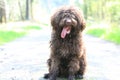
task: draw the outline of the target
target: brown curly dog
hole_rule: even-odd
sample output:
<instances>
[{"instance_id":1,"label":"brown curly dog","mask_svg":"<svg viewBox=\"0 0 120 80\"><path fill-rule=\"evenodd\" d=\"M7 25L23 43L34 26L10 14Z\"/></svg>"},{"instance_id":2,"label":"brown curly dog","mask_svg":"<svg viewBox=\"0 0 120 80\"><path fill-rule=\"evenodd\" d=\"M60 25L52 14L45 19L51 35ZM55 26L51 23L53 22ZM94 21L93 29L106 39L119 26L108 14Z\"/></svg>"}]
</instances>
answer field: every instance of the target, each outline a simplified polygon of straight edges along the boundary
<instances>
[{"instance_id":1,"label":"brown curly dog","mask_svg":"<svg viewBox=\"0 0 120 80\"><path fill-rule=\"evenodd\" d=\"M49 78L49 80L56 80L58 76L59 77L67 77L68 79L69 80L74 80L76 78L83 78L84 72L85 74L86 64L86 56L85 49L82 38L82 32L85 28L85 21L82 12L78 9L74 7L69 6L65 6L60 8L52 15L51 19L52 31L52 35L50 45L51 51L50 58L48 60L49 73L47 74L45 74L44 78Z\"/></svg>"}]
</instances>

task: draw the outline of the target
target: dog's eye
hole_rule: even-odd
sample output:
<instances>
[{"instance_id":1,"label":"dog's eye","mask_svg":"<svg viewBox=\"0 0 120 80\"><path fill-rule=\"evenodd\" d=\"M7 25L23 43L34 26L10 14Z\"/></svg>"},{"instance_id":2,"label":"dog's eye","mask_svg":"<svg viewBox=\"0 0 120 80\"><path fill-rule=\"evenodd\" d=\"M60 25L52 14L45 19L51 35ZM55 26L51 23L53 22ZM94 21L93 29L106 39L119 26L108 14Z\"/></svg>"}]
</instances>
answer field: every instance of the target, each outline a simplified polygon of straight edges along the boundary
<instances>
[{"instance_id":1,"label":"dog's eye","mask_svg":"<svg viewBox=\"0 0 120 80\"><path fill-rule=\"evenodd\" d=\"M61 17L63 18L67 16L67 13L64 14L63 13Z\"/></svg>"},{"instance_id":2,"label":"dog's eye","mask_svg":"<svg viewBox=\"0 0 120 80\"><path fill-rule=\"evenodd\" d=\"M70 16L75 19L76 17L73 15Z\"/></svg>"}]
</instances>

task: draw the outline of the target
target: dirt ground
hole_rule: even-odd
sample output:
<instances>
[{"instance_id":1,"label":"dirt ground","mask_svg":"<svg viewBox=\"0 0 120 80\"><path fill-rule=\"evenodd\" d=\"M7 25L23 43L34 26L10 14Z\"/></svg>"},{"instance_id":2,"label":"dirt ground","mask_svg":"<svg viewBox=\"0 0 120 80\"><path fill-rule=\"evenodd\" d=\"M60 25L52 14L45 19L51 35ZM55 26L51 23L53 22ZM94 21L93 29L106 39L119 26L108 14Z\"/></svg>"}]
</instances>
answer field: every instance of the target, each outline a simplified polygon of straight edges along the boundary
<instances>
[{"instance_id":1,"label":"dirt ground","mask_svg":"<svg viewBox=\"0 0 120 80\"><path fill-rule=\"evenodd\" d=\"M51 32L49 28L43 28L42 30L38 31L31 32L30 34L24 37L17 39L14 41L1 46L0 47L0 80L44 80L46 79L43 79L43 75L48 72L46 61L49 57L50 50L49 49L49 44L50 36ZM84 80L120 80L119 74L120 76L120 46L110 42L104 40L98 39L100 38L93 37L89 35L84 35L85 42L87 50L87 62L88 64L87 69Z\"/></svg>"}]
</instances>

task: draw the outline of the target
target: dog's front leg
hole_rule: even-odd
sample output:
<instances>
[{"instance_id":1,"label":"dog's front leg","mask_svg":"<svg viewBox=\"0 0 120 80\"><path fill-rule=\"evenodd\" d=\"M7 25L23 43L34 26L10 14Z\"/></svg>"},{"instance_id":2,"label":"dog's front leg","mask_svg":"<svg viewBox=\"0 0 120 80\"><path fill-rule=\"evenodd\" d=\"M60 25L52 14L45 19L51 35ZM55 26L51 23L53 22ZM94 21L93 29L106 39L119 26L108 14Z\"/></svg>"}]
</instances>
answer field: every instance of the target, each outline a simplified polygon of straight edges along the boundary
<instances>
[{"instance_id":1,"label":"dog's front leg","mask_svg":"<svg viewBox=\"0 0 120 80\"><path fill-rule=\"evenodd\" d=\"M75 80L75 75L80 68L79 64L79 60L77 58L73 58L70 62L68 66L69 68L69 73L68 80Z\"/></svg>"},{"instance_id":2,"label":"dog's front leg","mask_svg":"<svg viewBox=\"0 0 120 80\"><path fill-rule=\"evenodd\" d=\"M49 80L56 80L57 77L59 72L59 60L57 59L52 59L51 65L50 76Z\"/></svg>"}]
</instances>

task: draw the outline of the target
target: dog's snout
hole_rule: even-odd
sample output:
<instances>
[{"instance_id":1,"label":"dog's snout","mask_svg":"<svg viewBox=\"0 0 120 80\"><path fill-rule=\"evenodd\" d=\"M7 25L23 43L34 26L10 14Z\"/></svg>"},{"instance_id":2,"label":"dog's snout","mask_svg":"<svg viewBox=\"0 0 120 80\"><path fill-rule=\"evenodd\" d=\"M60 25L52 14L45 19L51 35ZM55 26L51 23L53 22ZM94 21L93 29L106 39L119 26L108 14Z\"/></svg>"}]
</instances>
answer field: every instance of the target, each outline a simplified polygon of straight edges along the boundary
<instances>
[{"instance_id":1,"label":"dog's snout","mask_svg":"<svg viewBox=\"0 0 120 80\"><path fill-rule=\"evenodd\" d=\"M72 23L73 22L69 19L66 20L66 25L71 25Z\"/></svg>"}]
</instances>

